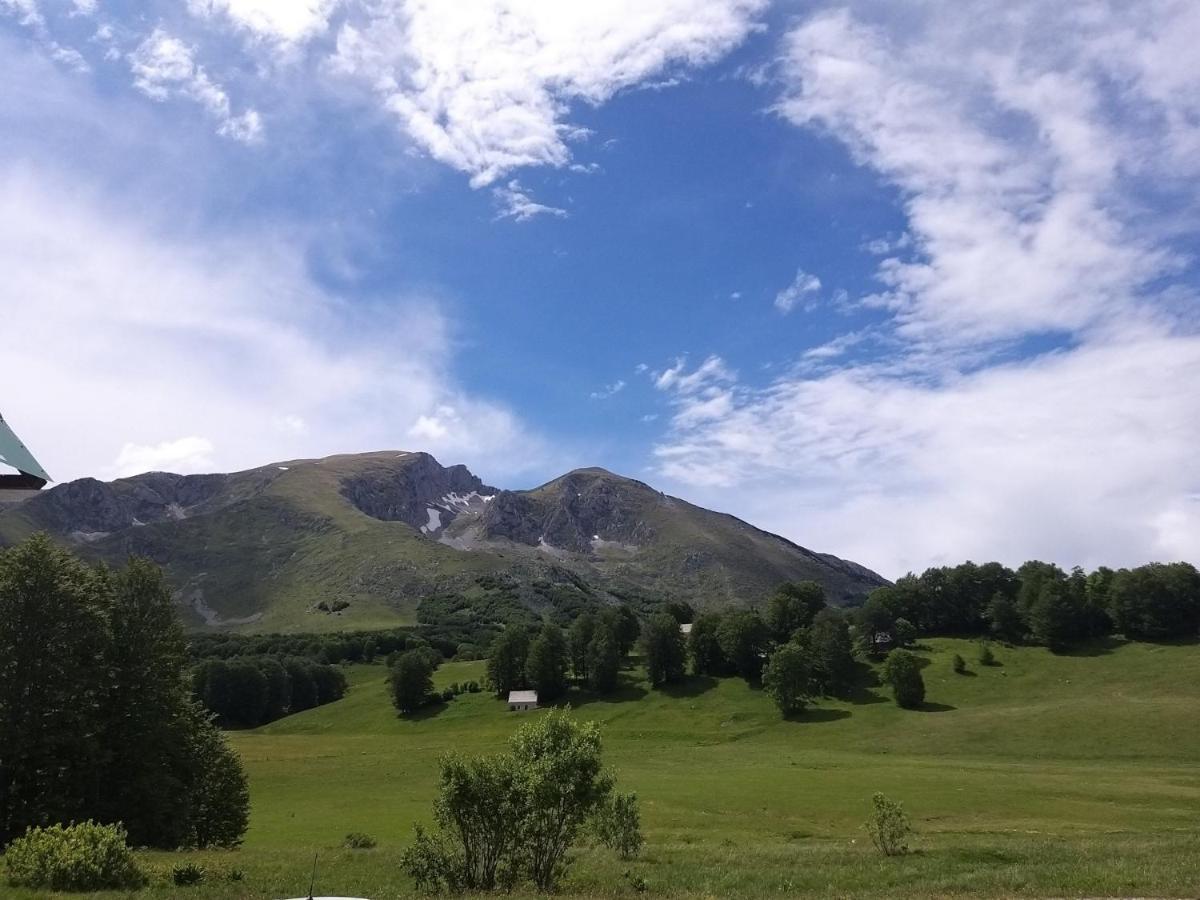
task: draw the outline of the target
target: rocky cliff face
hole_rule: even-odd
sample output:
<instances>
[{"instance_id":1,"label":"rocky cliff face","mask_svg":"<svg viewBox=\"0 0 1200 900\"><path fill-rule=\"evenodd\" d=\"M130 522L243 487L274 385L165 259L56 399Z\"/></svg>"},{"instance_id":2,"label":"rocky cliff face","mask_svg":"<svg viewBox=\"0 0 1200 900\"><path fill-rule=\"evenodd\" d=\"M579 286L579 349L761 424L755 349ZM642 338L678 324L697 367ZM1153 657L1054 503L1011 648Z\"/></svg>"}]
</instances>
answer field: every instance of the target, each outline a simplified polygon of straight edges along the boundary
<instances>
[{"instance_id":1,"label":"rocky cliff face","mask_svg":"<svg viewBox=\"0 0 1200 900\"><path fill-rule=\"evenodd\" d=\"M403 522L419 530L436 531L448 525L461 510L468 497L497 495L497 489L487 486L463 465L442 466L429 453L405 454L410 457L403 466L373 468L341 479L341 494L359 510L375 519L393 522Z\"/></svg>"},{"instance_id":2,"label":"rocky cliff face","mask_svg":"<svg viewBox=\"0 0 1200 900\"><path fill-rule=\"evenodd\" d=\"M51 532L76 534L87 538L163 521L176 520L211 511L224 503L233 502L238 494L235 476L220 474L183 476L169 473L148 473L135 477L106 483L90 478L80 479L38 494L23 505L23 509L37 527Z\"/></svg>"},{"instance_id":3,"label":"rocky cliff face","mask_svg":"<svg viewBox=\"0 0 1200 900\"><path fill-rule=\"evenodd\" d=\"M483 534L491 538L502 538L535 546L541 543L577 553L591 553L598 541L635 545L647 543L654 537L654 531L642 514L642 508L647 502L656 503L659 495L643 483L614 477L603 470L594 469L573 472L533 492L504 492L491 503L482 518Z\"/></svg>"}]
</instances>

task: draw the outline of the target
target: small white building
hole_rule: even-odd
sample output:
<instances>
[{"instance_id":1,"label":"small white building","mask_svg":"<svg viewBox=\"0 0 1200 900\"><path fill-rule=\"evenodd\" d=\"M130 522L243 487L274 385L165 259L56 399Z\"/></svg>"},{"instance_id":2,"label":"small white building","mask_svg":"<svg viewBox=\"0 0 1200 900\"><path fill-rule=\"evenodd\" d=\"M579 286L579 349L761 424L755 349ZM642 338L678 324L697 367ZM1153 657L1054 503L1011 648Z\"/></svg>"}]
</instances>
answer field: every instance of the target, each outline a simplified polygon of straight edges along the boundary
<instances>
[{"instance_id":1,"label":"small white building","mask_svg":"<svg viewBox=\"0 0 1200 900\"><path fill-rule=\"evenodd\" d=\"M680 624L679 628L682 635L687 636L692 632L693 623L683 623L685 624Z\"/></svg>"},{"instance_id":2,"label":"small white building","mask_svg":"<svg viewBox=\"0 0 1200 900\"><path fill-rule=\"evenodd\" d=\"M508 707L509 711L524 711L538 709L538 697L536 691L510 691L508 698Z\"/></svg>"}]
</instances>

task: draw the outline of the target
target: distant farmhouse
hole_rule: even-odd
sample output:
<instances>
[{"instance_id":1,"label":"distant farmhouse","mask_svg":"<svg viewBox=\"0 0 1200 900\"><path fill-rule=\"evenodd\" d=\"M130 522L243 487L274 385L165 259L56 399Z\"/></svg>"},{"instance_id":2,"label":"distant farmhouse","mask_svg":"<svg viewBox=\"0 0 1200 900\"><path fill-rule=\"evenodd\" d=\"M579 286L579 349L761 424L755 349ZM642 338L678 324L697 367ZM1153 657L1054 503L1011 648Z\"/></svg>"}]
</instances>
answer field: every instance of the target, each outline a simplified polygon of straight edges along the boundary
<instances>
[{"instance_id":1,"label":"distant farmhouse","mask_svg":"<svg viewBox=\"0 0 1200 900\"><path fill-rule=\"evenodd\" d=\"M538 696L536 691L510 691L508 698L508 707L509 711L526 711L538 708Z\"/></svg>"},{"instance_id":2,"label":"distant farmhouse","mask_svg":"<svg viewBox=\"0 0 1200 900\"><path fill-rule=\"evenodd\" d=\"M683 623L685 624L680 624L679 629L682 635L686 636L691 634L693 623Z\"/></svg>"}]
</instances>

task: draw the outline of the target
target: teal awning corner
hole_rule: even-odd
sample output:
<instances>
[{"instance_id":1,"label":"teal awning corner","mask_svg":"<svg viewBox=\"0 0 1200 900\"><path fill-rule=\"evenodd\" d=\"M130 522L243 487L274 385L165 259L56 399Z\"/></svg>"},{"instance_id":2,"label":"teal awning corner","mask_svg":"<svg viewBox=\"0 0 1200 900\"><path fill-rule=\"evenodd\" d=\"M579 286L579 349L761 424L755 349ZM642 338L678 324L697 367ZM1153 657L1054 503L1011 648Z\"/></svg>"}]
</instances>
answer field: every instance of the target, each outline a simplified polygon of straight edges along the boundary
<instances>
[{"instance_id":1,"label":"teal awning corner","mask_svg":"<svg viewBox=\"0 0 1200 900\"><path fill-rule=\"evenodd\" d=\"M0 462L22 473L48 481L52 481L50 477L0 415Z\"/></svg>"}]
</instances>

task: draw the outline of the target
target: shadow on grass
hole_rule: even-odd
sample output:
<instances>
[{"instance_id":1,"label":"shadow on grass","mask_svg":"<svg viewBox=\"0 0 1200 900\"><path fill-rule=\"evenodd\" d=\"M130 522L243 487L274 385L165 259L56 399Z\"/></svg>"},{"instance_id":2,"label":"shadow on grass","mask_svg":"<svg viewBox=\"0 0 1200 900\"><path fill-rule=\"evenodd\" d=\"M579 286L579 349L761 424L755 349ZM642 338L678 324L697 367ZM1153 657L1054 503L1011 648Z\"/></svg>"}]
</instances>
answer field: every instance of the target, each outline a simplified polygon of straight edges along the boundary
<instances>
[{"instance_id":1,"label":"shadow on grass","mask_svg":"<svg viewBox=\"0 0 1200 900\"><path fill-rule=\"evenodd\" d=\"M1124 645L1127 641L1111 636L1107 636L1088 641L1059 651L1056 655L1066 657L1095 657L1110 654L1116 649Z\"/></svg>"},{"instance_id":2,"label":"shadow on grass","mask_svg":"<svg viewBox=\"0 0 1200 900\"><path fill-rule=\"evenodd\" d=\"M856 661L850 687L836 696L855 705L866 705L887 702L887 698L880 695L871 689L882 687L881 682L875 670L870 665Z\"/></svg>"},{"instance_id":3,"label":"shadow on grass","mask_svg":"<svg viewBox=\"0 0 1200 900\"><path fill-rule=\"evenodd\" d=\"M851 712L847 710L816 707L811 707L798 714L786 717L788 721L796 722L802 724L810 724L843 720L852 716Z\"/></svg>"},{"instance_id":4,"label":"shadow on grass","mask_svg":"<svg viewBox=\"0 0 1200 900\"><path fill-rule=\"evenodd\" d=\"M955 674L959 676L968 677L978 677L978 673L969 669L964 669L961 671L956 671Z\"/></svg>"},{"instance_id":5,"label":"shadow on grass","mask_svg":"<svg viewBox=\"0 0 1200 900\"><path fill-rule=\"evenodd\" d=\"M567 696L558 701L556 705L561 706L569 704L573 709L596 703L612 704L616 703L633 702L643 699L648 693L646 689L634 683L629 679L622 676L619 680L617 688L613 691L606 694L599 694L583 688L574 688L568 692Z\"/></svg>"},{"instance_id":6,"label":"shadow on grass","mask_svg":"<svg viewBox=\"0 0 1200 900\"><path fill-rule=\"evenodd\" d=\"M956 710L957 707L950 705L938 703L926 702L920 705L916 710L923 712L936 713Z\"/></svg>"},{"instance_id":7,"label":"shadow on grass","mask_svg":"<svg viewBox=\"0 0 1200 900\"><path fill-rule=\"evenodd\" d=\"M675 698L691 698L696 697L716 687L718 683L716 678L706 675L696 675L687 677L681 682L662 686L659 690L665 695Z\"/></svg>"},{"instance_id":8,"label":"shadow on grass","mask_svg":"<svg viewBox=\"0 0 1200 900\"><path fill-rule=\"evenodd\" d=\"M440 700L422 707L413 713L399 714L399 718L406 721L422 721L434 718L449 708L449 703Z\"/></svg>"}]
</instances>

